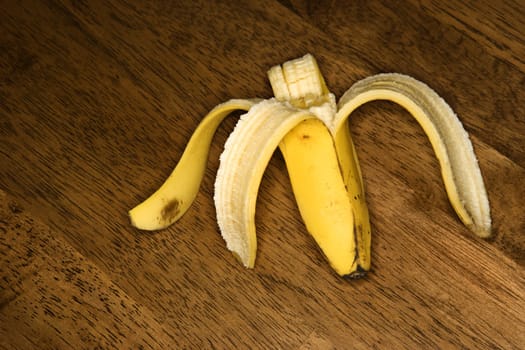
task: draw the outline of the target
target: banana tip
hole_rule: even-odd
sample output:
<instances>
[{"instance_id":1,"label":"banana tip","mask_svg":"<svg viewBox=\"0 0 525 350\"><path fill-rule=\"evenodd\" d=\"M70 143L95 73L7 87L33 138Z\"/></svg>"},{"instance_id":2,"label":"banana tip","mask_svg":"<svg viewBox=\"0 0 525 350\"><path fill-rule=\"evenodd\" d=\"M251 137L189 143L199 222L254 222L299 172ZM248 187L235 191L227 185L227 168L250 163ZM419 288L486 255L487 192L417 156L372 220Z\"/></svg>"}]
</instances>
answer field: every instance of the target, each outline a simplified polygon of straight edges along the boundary
<instances>
[{"instance_id":1,"label":"banana tip","mask_svg":"<svg viewBox=\"0 0 525 350\"><path fill-rule=\"evenodd\" d=\"M474 225L470 227L470 230L479 237L484 238L489 238L492 234L491 226L481 225Z\"/></svg>"}]
</instances>

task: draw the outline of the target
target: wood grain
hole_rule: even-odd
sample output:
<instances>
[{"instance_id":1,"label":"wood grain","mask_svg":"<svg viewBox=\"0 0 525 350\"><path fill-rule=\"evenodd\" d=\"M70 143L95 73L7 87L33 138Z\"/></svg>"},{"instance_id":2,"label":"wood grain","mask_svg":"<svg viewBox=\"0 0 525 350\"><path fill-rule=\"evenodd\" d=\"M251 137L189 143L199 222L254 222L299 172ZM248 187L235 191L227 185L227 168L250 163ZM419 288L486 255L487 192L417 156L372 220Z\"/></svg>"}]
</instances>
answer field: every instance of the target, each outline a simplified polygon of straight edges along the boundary
<instances>
[{"instance_id":1,"label":"wood grain","mask_svg":"<svg viewBox=\"0 0 525 350\"><path fill-rule=\"evenodd\" d=\"M112 346L127 348L149 347L166 348L176 340L162 325L155 321L151 311L133 301L126 293L112 282L105 273L79 253L60 237L54 236L48 227L33 218L3 192L0 192L0 216L2 220L2 254L0 262L2 276L0 298L2 311L0 315L2 336L0 346L13 346L17 348L106 348Z\"/></svg>"},{"instance_id":2,"label":"wood grain","mask_svg":"<svg viewBox=\"0 0 525 350\"><path fill-rule=\"evenodd\" d=\"M521 205L525 192L525 62L525 11L520 1L505 1L496 7L491 1L408 1L400 3L372 1L165 1L0 1L0 190L0 306L0 349L61 348L323 349L416 348L521 349L525 347L525 217ZM209 167L193 207L175 226L150 234L131 228L126 212L160 185L175 164L201 117L215 105L232 97L271 97L271 90L266 78L267 68L310 51L317 57L329 87L338 97L356 80L378 72L393 71L409 74L429 84L451 104L470 133L491 201L495 235L489 240L476 239L460 224L448 202L431 147L420 127L404 110L384 101L362 106L350 120L365 180L373 230L373 271L364 279L348 282L335 276L301 223L281 155L275 153L263 178L257 206L258 254L255 270L244 270L226 249L217 228L212 200L214 179L222 146L238 116L229 117L217 131L210 153Z\"/></svg>"}]
</instances>

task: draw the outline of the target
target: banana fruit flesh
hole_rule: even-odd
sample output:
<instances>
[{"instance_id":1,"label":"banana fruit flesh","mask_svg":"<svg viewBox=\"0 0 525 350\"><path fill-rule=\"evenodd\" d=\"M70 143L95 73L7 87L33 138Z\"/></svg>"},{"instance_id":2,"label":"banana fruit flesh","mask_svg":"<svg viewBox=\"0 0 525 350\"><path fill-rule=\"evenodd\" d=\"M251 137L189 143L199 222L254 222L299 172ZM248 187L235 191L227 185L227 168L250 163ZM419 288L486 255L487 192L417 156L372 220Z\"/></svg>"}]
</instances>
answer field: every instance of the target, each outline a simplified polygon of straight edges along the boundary
<instances>
[{"instance_id":1,"label":"banana fruit flesh","mask_svg":"<svg viewBox=\"0 0 525 350\"><path fill-rule=\"evenodd\" d=\"M270 68L268 75L275 97L266 100L252 99L234 99L217 106L204 118L189 141L179 162L164 184L153 195L128 212L133 226L146 230L161 230L176 221L189 209L198 191L206 166L210 146L216 129L227 115L236 110L245 111L226 141L216 176L214 200L219 228L229 250L248 268L254 267L257 249L255 222L256 199L264 171L273 153L278 147L283 155L296 201L307 230L313 237L335 272L344 277L360 277L370 269L371 228L360 167L348 125L348 117L359 106L372 100L385 99L400 104L416 118L429 138L440 164L443 179L451 204L464 224L480 237L488 237L491 229L490 209L483 181L471 143L460 121L447 104L428 86L408 76L397 74L378 74L359 81L350 88L337 103L335 97L328 89L314 57L307 55Z\"/></svg>"}]
</instances>

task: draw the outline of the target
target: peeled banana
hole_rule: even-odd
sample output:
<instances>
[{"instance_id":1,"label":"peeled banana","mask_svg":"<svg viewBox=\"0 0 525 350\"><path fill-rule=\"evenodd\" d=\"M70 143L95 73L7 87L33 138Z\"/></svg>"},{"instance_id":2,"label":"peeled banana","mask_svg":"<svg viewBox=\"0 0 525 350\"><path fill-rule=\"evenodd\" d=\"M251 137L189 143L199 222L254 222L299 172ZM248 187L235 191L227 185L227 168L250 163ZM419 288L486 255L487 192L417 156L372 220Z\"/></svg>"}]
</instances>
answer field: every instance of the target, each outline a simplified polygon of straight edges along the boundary
<instances>
[{"instance_id":1,"label":"peeled banana","mask_svg":"<svg viewBox=\"0 0 525 350\"><path fill-rule=\"evenodd\" d=\"M236 110L245 111L226 141L216 176L214 200L219 228L227 246L245 267L254 267L257 249L254 217L259 186L265 169L274 151L279 148L284 158L296 201L307 230L313 237L335 272L344 277L359 277L370 269L371 228L360 167L348 125L348 117L356 108L369 101L381 99L393 101L407 109L418 121L429 138L440 164L443 179L451 204L464 224L480 237L487 237L491 230L490 208L482 177L470 140L460 121L448 105L430 87L408 76L397 74L378 74L356 82L337 103L334 95L328 89L314 57L308 54L272 68L267 73L275 97L268 99L234 99L217 106L204 118L189 141L180 161L163 185L152 195L129 212L132 225L145 230L158 230L171 225L188 210L198 191L206 166L209 150L215 131L225 116Z\"/></svg>"}]
</instances>

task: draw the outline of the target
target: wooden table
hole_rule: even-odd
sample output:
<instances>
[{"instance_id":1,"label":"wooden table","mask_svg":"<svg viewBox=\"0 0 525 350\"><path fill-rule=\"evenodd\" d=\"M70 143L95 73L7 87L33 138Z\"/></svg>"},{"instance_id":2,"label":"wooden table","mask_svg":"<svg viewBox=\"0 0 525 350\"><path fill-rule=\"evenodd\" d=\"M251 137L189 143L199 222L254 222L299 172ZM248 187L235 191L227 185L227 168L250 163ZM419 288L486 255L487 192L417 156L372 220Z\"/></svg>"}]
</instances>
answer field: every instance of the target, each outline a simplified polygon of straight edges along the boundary
<instances>
[{"instance_id":1,"label":"wooden table","mask_svg":"<svg viewBox=\"0 0 525 350\"><path fill-rule=\"evenodd\" d=\"M525 349L525 211L525 9L523 1L311 1L67 1L4 1L0 3L0 329L0 349L178 348L183 349L450 349ZM470 133L491 201L494 235L490 240L477 239L458 221L446 197L437 163L425 133L407 112L388 102L374 102L362 107L350 119L366 185L373 232L373 269L364 279L349 281L339 278L330 268L300 219L281 155L276 151L263 178L257 206L258 254L254 270L244 269L227 250L216 225L212 195L219 154L238 117L227 118L216 134L201 191L189 212L177 224L156 233L140 232L131 226L126 212L158 187L176 164L193 130L209 109L230 98L271 97L266 69L309 52L316 56L330 89L339 97L356 80L381 72L402 72L428 83L451 104Z\"/></svg>"}]
</instances>

